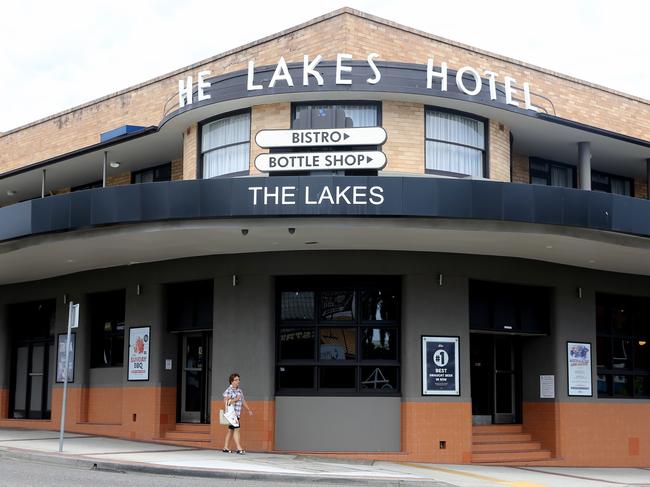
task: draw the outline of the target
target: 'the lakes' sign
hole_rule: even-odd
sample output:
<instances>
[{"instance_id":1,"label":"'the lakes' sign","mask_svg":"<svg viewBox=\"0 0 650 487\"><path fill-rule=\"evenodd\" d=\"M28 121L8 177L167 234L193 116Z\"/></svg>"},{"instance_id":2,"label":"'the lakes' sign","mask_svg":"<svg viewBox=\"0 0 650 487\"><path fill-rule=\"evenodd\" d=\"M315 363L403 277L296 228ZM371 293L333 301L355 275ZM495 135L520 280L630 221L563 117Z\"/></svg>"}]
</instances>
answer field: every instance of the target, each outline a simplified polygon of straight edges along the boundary
<instances>
[{"instance_id":1,"label":"'the lakes' sign","mask_svg":"<svg viewBox=\"0 0 650 487\"><path fill-rule=\"evenodd\" d=\"M523 82L519 88L515 79L507 75L501 76L492 70L485 70L481 73L478 69L470 66L463 66L455 73L455 84L458 92L471 97L479 96L484 89L483 76L487 79L487 89L490 101L497 101L497 79L501 80L505 97L504 103L519 108L521 103L516 99L519 89L523 94L523 108L527 110L538 111L531 101L531 90L528 82ZM303 55L301 80L292 75L284 57L280 57L270 79L265 86L261 80L255 78L255 60L249 61L248 66L246 91L250 92L278 86L293 87L300 82L304 88L314 83L318 86L323 86L325 81L317 66L323 61L321 54L312 59L307 55ZM179 108L194 103L193 91L195 86L197 92L196 101L200 102L212 98L207 89L212 85L207 79L212 72L205 70L199 72L194 85L192 75L178 81ZM433 90L434 86L442 92L448 92L448 67L446 62L441 62L436 66L433 58L428 58L424 77L421 81L426 83L427 90ZM352 54L337 53L334 73L335 85L352 85ZM370 69L372 76L365 79L365 84L374 85L381 83L383 73L375 61L380 55L376 53L369 53L366 59L366 69Z\"/></svg>"}]
</instances>

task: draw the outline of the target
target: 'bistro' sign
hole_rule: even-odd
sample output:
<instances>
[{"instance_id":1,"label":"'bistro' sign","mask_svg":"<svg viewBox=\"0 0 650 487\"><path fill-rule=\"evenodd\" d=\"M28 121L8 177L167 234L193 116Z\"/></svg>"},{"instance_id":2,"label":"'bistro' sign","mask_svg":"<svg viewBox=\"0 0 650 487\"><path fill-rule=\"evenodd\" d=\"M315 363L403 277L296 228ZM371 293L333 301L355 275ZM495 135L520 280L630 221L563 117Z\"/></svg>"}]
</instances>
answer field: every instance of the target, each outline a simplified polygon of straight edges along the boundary
<instances>
[{"instance_id":1,"label":"'bistro' sign","mask_svg":"<svg viewBox=\"0 0 650 487\"><path fill-rule=\"evenodd\" d=\"M515 98L518 90L523 91L524 109L538 111L531 101L531 90L528 82L523 82L519 88L517 80L507 75L501 76L492 70L480 70L471 66L462 66L455 74L455 84L459 92L472 97L480 95L484 87L482 76L486 77L490 100L497 101L497 79L502 79L506 105L520 107L520 103ZM248 64L246 89L248 92L274 88L278 86L294 87L299 82L305 87L312 85L323 86L325 82L323 76L317 68L323 60L321 54L312 59L308 55L303 55L301 79L295 79L284 57L279 58L272 75L266 86L260 80L255 78L255 60L250 60ZM448 92L448 67L446 62L435 63L433 58L427 58L425 78L421 81L426 83L427 90L438 89L442 92ZM353 70L351 54L337 53L334 77L336 85L352 85L351 75ZM193 76L178 81L179 108L193 103ZM198 73L196 85L197 101L209 100L211 96L207 91L211 84L207 79L212 71L204 70ZM367 68L371 69L372 75L364 82L371 85L381 84L382 73L375 61L380 55L376 53L369 53L366 59Z\"/></svg>"}]
</instances>

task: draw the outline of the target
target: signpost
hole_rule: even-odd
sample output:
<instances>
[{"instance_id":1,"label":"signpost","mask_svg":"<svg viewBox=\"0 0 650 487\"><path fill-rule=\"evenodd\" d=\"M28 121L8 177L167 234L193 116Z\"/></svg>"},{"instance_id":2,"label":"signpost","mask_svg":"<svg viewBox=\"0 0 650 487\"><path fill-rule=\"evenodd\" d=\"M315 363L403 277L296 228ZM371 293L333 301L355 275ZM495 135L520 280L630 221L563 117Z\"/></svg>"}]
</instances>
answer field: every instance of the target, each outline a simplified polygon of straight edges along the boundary
<instances>
[{"instance_id":1,"label":"signpost","mask_svg":"<svg viewBox=\"0 0 650 487\"><path fill-rule=\"evenodd\" d=\"M285 153L281 154L271 153L258 155L255 160L255 166L259 171L266 172L291 171L343 170L362 169L382 169L386 164L386 157L381 151L351 151L349 152L319 152Z\"/></svg>"},{"instance_id":2,"label":"signpost","mask_svg":"<svg viewBox=\"0 0 650 487\"><path fill-rule=\"evenodd\" d=\"M255 138L257 145L263 148L292 147L337 146L376 145L383 145L387 139L387 133L383 127L359 127L357 128L317 129L295 130L262 130L257 133Z\"/></svg>"},{"instance_id":3,"label":"signpost","mask_svg":"<svg viewBox=\"0 0 650 487\"><path fill-rule=\"evenodd\" d=\"M62 403L60 429L59 444L59 452L63 452L63 444L65 424L66 408L67 397L68 369L69 353L70 349L71 329L78 328L79 318L79 304L75 304L70 300L66 343L65 348L65 357L63 369L65 371L63 374L63 382L64 386Z\"/></svg>"}]
</instances>

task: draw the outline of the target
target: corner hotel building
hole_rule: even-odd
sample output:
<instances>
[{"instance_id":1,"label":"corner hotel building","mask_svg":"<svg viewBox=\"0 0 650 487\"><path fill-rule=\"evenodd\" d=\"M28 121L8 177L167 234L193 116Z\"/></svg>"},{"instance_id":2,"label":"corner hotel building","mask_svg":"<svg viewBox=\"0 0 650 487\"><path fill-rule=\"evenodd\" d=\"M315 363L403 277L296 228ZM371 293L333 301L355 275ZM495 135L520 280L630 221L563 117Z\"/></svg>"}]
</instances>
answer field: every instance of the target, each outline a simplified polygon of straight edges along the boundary
<instances>
[{"instance_id":1,"label":"corner hotel building","mask_svg":"<svg viewBox=\"0 0 650 487\"><path fill-rule=\"evenodd\" d=\"M66 419L67 431L220 449L225 431L218 416L229 373L238 371L255 416L243 418L242 440L250 451L306 452L362 458L451 463L494 463L590 466L650 466L650 447L650 101L344 8L290 29L0 135L0 427L58 429L62 402L61 340L67 329L69 302L80 304ZM136 335L146 340L139 377L128 365L139 349L130 343Z\"/></svg>"}]
</instances>

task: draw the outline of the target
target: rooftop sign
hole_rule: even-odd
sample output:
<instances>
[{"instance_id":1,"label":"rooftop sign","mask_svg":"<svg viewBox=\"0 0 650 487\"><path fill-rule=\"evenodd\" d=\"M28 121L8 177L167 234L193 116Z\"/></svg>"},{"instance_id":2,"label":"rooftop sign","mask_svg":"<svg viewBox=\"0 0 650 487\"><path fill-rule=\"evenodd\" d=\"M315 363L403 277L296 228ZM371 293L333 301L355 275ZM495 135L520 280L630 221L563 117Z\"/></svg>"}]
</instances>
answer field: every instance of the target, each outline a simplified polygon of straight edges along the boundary
<instances>
[{"instance_id":1,"label":"rooftop sign","mask_svg":"<svg viewBox=\"0 0 650 487\"><path fill-rule=\"evenodd\" d=\"M304 54L302 63L288 65L284 57L280 57L270 72L268 67L256 69L255 60L249 60L246 79L246 93L281 91L285 92L293 90L297 92L315 86L341 86L352 85L379 86L383 84L382 67L376 61L380 55L376 53L370 53L364 62L353 61L351 54L338 53L332 70L325 68L334 61L323 61L321 54L312 58ZM463 66L454 73L448 69L447 63L430 57L426 61L426 69L422 69L420 79L408 82L417 84L412 88L426 87L426 91L432 94L437 93L456 92L465 97L484 99L499 103L537 112L537 108L532 104L530 84L526 82L520 83L511 76L471 66ZM179 108L197 102L211 99L211 82L207 80L212 72L205 70L199 72L194 85L192 75L178 81ZM388 88L396 80L388 80ZM260 71L264 71L264 75L259 77Z\"/></svg>"}]
</instances>

